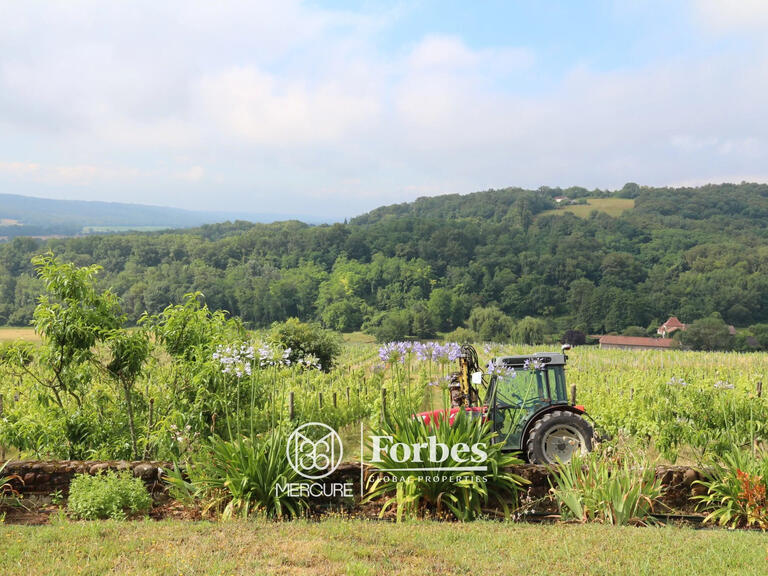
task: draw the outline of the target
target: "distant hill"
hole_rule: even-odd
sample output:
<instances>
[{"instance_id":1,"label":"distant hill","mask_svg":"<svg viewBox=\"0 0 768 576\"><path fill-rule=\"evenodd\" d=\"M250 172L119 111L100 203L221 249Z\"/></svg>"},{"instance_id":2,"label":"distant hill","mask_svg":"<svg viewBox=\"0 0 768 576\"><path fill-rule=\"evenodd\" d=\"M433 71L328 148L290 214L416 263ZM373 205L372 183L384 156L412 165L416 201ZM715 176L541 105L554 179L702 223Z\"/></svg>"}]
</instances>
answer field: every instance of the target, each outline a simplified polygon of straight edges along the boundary
<instances>
[{"instance_id":1,"label":"distant hill","mask_svg":"<svg viewBox=\"0 0 768 576\"><path fill-rule=\"evenodd\" d=\"M214 214L215 223L180 230L137 233L120 231L120 226L183 226L210 215L178 210L100 203L114 212L110 234L84 234L78 238L42 240L16 237L0 246L0 324L28 325L42 287L29 260L35 255L50 249L64 262L102 265L98 283L119 295L129 319L136 322L145 311L153 314L199 290L211 308L227 311L242 318L251 327L263 327L295 316L343 331L367 331L382 339L431 338L437 333L466 327L482 340L522 338L522 332L558 335L569 329L595 333L655 334L659 324L673 314L687 324L712 315L740 329L733 345L739 349L753 349L752 336L768 350L768 185L756 183L720 184L689 188L653 188L630 183L615 191L572 188L507 189L417 199L413 202L380 207L349 222L315 226L299 222L254 223ZM69 217L97 232L104 225L105 211L98 223L84 211L97 203L62 203ZM16 226L7 220L35 217L0 212L7 230ZM135 219L127 221L129 209L139 211ZM73 216L73 205L83 207Z\"/></svg>"},{"instance_id":2,"label":"distant hill","mask_svg":"<svg viewBox=\"0 0 768 576\"><path fill-rule=\"evenodd\" d=\"M192 227L231 220L244 220L261 223L297 219L294 215L194 211L174 208L114 202L61 200L0 193L0 237L9 238L23 236L48 237L131 231L151 231Z\"/></svg>"}]
</instances>

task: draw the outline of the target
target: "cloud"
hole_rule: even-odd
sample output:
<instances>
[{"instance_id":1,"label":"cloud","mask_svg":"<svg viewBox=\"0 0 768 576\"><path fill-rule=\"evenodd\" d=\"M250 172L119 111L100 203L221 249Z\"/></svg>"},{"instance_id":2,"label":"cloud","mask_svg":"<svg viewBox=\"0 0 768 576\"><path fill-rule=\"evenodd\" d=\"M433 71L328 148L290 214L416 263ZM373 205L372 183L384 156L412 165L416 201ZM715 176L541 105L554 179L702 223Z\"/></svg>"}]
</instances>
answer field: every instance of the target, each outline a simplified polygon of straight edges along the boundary
<instances>
[{"instance_id":1,"label":"cloud","mask_svg":"<svg viewBox=\"0 0 768 576\"><path fill-rule=\"evenodd\" d=\"M750 30L758 30L763 32L768 23L768 4L763 0L692 0L692 4L699 22L711 31L721 33Z\"/></svg>"},{"instance_id":2,"label":"cloud","mask_svg":"<svg viewBox=\"0 0 768 576\"><path fill-rule=\"evenodd\" d=\"M354 86L341 85L331 80L323 81L311 86L299 80L283 80L252 67L231 69L202 79L198 91L201 112L209 118L220 135L239 137L250 143L280 147L293 144L300 145L326 143L339 140L366 123L375 122L379 104L374 97L359 93Z\"/></svg>"},{"instance_id":3,"label":"cloud","mask_svg":"<svg viewBox=\"0 0 768 576\"><path fill-rule=\"evenodd\" d=\"M204 171L203 167L199 166L193 166L185 171L178 174L179 179L194 183L195 182L199 182L204 176Z\"/></svg>"},{"instance_id":4,"label":"cloud","mask_svg":"<svg viewBox=\"0 0 768 576\"><path fill-rule=\"evenodd\" d=\"M39 164L27 162L15 162L13 161L7 162L0 161L0 173L16 177L32 175L38 172L40 168Z\"/></svg>"},{"instance_id":5,"label":"cloud","mask_svg":"<svg viewBox=\"0 0 768 576\"><path fill-rule=\"evenodd\" d=\"M575 185L617 187L628 181L650 184L755 176L768 161L768 126L763 95L768 92L768 52L760 41L768 4L692 1L687 17L701 24L703 49L683 53L671 51L641 64L626 61L607 69L583 64L576 53L571 60L553 62L544 38L537 44L518 46L514 39L485 39L482 45L462 36L436 33L428 24L415 37L390 44L409 8L360 11L328 10L300 2L192 1L113 3L107 9L96 1L74 0L63 4L5 3L0 6L0 181L10 191L19 188L39 194L76 190L81 195L214 209L227 202L249 211L285 212L285 203L319 214L352 215L381 203L407 200L417 195L470 191L503 186ZM755 41L718 50L723 34Z\"/></svg>"}]
</instances>

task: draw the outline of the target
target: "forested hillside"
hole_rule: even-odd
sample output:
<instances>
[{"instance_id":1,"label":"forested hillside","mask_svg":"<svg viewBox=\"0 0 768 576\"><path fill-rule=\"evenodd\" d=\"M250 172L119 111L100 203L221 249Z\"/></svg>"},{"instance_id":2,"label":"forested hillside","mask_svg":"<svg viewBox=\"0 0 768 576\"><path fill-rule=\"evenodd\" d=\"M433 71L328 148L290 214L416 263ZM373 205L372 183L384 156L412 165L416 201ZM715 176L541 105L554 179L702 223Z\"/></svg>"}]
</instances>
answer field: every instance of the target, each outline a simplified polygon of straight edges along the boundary
<instances>
[{"instance_id":1,"label":"forested hillside","mask_svg":"<svg viewBox=\"0 0 768 576\"><path fill-rule=\"evenodd\" d=\"M48 250L79 265L98 263L104 267L99 282L119 294L133 321L145 311L156 313L194 291L202 291L209 306L239 315L253 327L292 317L320 320L326 326L345 331L363 329L386 336L426 337L466 325L485 338L497 337L524 317L544 318L551 333L574 327L588 333L621 331L630 326L649 327L675 313L684 323L718 312L725 321L740 327L768 321L768 184L712 185L699 188L650 188L629 184L613 193L580 189L501 190L420 199L415 202L380 208L344 224L312 226L293 221L272 224L228 223L172 232L95 236L44 241L18 238L0 247L0 323L28 324L41 288L29 262L32 255ZM562 204L608 197L634 198L634 207L615 217L597 210L582 218L570 213Z\"/></svg>"}]
</instances>

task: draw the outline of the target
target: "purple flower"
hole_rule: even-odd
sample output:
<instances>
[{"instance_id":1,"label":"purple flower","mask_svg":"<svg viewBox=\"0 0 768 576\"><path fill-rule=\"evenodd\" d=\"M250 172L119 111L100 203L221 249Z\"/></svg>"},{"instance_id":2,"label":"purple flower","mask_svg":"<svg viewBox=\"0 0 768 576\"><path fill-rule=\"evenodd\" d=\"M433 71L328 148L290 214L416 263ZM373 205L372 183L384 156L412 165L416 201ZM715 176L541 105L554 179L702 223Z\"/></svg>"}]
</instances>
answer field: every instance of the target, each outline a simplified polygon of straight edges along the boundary
<instances>
[{"instance_id":1,"label":"purple flower","mask_svg":"<svg viewBox=\"0 0 768 576\"><path fill-rule=\"evenodd\" d=\"M390 342L383 345L379 350L379 358L386 364L393 364L397 362L404 363L407 355L411 352L413 347L411 343L407 342Z\"/></svg>"},{"instance_id":2,"label":"purple flower","mask_svg":"<svg viewBox=\"0 0 768 576\"><path fill-rule=\"evenodd\" d=\"M526 359L524 363L523 370L540 370L545 369L546 363L540 359L536 358Z\"/></svg>"},{"instance_id":3,"label":"purple flower","mask_svg":"<svg viewBox=\"0 0 768 576\"><path fill-rule=\"evenodd\" d=\"M488 364L486 370L486 374L490 376L505 377L515 377L516 375L515 369L502 363L504 362L494 363L492 359Z\"/></svg>"},{"instance_id":4,"label":"purple flower","mask_svg":"<svg viewBox=\"0 0 768 576\"><path fill-rule=\"evenodd\" d=\"M461 347L458 343L452 342L446 344L446 352L448 360L452 362L456 360L460 357L461 353Z\"/></svg>"}]
</instances>

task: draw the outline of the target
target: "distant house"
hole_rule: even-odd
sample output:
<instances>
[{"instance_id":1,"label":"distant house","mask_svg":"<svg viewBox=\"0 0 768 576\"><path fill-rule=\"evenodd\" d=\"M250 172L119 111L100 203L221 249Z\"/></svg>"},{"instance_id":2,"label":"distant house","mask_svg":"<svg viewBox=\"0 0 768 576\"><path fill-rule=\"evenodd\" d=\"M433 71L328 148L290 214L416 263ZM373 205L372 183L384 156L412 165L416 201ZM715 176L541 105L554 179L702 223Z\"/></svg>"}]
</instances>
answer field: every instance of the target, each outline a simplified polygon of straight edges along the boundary
<instances>
[{"instance_id":1,"label":"distant house","mask_svg":"<svg viewBox=\"0 0 768 576\"><path fill-rule=\"evenodd\" d=\"M665 338L677 330L681 330L684 331L686 327L676 316L671 316L668 320L661 325L657 330L657 334Z\"/></svg>"},{"instance_id":2,"label":"distant house","mask_svg":"<svg viewBox=\"0 0 768 576\"><path fill-rule=\"evenodd\" d=\"M657 329L657 334L665 338L667 337L677 330L685 331L688 325L683 323L675 316L672 316ZM736 335L736 330L734 326L728 325L729 334Z\"/></svg>"},{"instance_id":3,"label":"distant house","mask_svg":"<svg viewBox=\"0 0 768 576\"><path fill-rule=\"evenodd\" d=\"M567 196L556 196L554 199L555 203L559 205L563 204L567 204L571 201L570 200Z\"/></svg>"},{"instance_id":4,"label":"distant house","mask_svg":"<svg viewBox=\"0 0 768 576\"><path fill-rule=\"evenodd\" d=\"M604 335L599 338L599 347L602 349L624 349L629 350L652 349L669 349L677 346L676 341L670 338L631 337L630 336Z\"/></svg>"}]
</instances>

